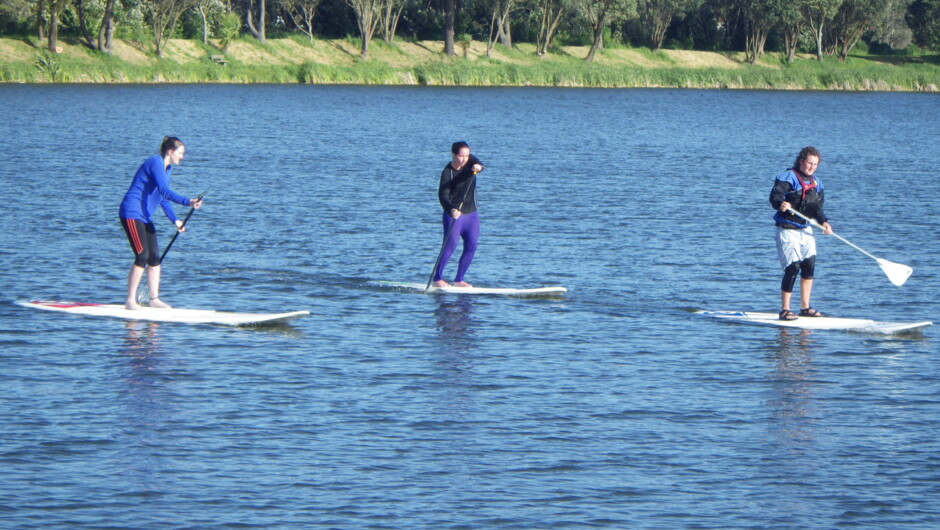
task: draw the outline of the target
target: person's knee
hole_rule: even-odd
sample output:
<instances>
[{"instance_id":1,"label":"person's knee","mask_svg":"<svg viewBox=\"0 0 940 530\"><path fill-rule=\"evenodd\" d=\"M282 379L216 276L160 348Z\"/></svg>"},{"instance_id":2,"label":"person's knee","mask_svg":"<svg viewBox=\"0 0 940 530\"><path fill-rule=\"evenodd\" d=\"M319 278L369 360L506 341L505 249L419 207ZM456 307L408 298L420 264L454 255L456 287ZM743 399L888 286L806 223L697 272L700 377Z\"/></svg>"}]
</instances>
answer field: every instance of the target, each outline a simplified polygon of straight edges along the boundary
<instances>
[{"instance_id":1,"label":"person's knee","mask_svg":"<svg viewBox=\"0 0 940 530\"><path fill-rule=\"evenodd\" d=\"M800 270L800 262L793 262L784 269L784 275L781 284L781 291L789 293L792 293L796 278Z\"/></svg>"},{"instance_id":2,"label":"person's knee","mask_svg":"<svg viewBox=\"0 0 940 530\"><path fill-rule=\"evenodd\" d=\"M814 278L815 262L815 256L812 256L800 262L800 274L801 278L807 280L811 280Z\"/></svg>"},{"instance_id":3,"label":"person's knee","mask_svg":"<svg viewBox=\"0 0 940 530\"><path fill-rule=\"evenodd\" d=\"M149 265L152 259L150 253L145 249L144 251L136 255L134 262L135 266L142 268L146 268L147 265Z\"/></svg>"}]
</instances>

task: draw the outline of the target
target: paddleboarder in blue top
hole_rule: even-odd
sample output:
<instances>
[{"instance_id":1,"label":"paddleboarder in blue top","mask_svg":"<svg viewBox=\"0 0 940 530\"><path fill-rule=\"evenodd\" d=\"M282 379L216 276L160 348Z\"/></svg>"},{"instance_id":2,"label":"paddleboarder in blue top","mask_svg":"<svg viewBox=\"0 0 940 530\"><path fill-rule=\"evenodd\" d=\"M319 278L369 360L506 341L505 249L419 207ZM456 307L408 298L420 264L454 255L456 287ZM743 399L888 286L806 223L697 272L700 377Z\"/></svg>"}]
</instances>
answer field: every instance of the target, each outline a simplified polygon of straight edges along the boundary
<instances>
[{"instance_id":1,"label":"paddleboarder in blue top","mask_svg":"<svg viewBox=\"0 0 940 530\"><path fill-rule=\"evenodd\" d=\"M443 228L445 240L438 263L433 275L433 286L444 287L449 285L443 278L443 272L460 239L463 238L463 248L453 286L472 287L463 279L472 261L478 242L480 226L476 201L476 174L484 169L482 164L470 151L469 145L465 142L454 142L451 148L452 161L446 165L441 174L438 193L439 201L443 210L442 215Z\"/></svg>"},{"instance_id":2,"label":"paddleboarder in blue top","mask_svg":"<svg viewBox=\"0 0 940 530\"><path fill-rule=\"evenodd\" d=\"M804 219L792 213L791 209L819 223L825 234L832 234L832 229L823 210L824 200L823 185L815 174L821 159L819 151L811 145L800 150L792 168L777 176L769 198L771 205L776 211L774 218L777 227L776 244L779 262L784 271L781 287L781 303L780 320L794 320L799 317L790 310L790 302L796 278L799 273L801 308L798 316L819 317L823 314L812 308L810 302L814 276L816 249L812 226Z\"/></svg>"},{"instance_id":3,"label":"paddleboarder in blue top","mask_svg":"<svg viewBox=\"0 0 940 530\"><path fill-rule=\"evenodd\" d=\"M199 199L187 198L170 189L170 175L173 165L177 165L184 159L185 145L177 137L164 137L159 154L147 158L138 169L120 205L119 217L135 256L128 278L127 297L125 307L132 310L141 309L136 299L136 292L146 268L150 299L149 307L170 308L159 297L160 267L160 254L158 250L155 227L151 217L159 205L167 218L176 225L179 231L184 231L183 221L179 220L172 209L172 202L198 209L203 202Z\"/></svg>"}]
</instances>

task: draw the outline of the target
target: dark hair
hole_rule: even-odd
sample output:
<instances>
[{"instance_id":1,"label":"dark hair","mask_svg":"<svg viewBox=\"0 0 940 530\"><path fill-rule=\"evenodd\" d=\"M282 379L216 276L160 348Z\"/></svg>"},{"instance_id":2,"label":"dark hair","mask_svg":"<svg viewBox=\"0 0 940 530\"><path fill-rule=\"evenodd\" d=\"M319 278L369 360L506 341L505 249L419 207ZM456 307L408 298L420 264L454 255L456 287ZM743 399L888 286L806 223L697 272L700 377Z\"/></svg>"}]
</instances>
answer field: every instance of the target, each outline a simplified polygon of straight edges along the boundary
<instances>
[{"instance_id":1,"label":"dark hair","mask_svg":"<svg viewBox=\"0 0 940 530\"><path fill-rule=\"evenodd\" d=\"M463 141L453 142L451 149L451 153L454 154L458 154L461 149L465 148L469 149L469 146L467 142Z\"/></svg>"},{"instance_id":2,"label":"dark hair","mask_svg":"<svg viewBox=\"0 0 940 530\"><path fill-rule=\"evenodd\" d=\"M176 137L165 136L161 144L160 151L161 156L166 156L167 153L172 150L175 150L184 145L182 141Z\"/></svg>"},{"instance_id":3,"label":"dark hair","mask_svg":"<svg viewBox=\"0 0 940 530\"><path fill-rule=\"evenodd\" d=\"M816 156L818 161L821 161L821 157L820 153L816 148L811 146L807 146L802 149L799 153L794 163L793 168L796 169L800 169L801 162L805 160L809 156Z\"/></svg>"}]
</instances>

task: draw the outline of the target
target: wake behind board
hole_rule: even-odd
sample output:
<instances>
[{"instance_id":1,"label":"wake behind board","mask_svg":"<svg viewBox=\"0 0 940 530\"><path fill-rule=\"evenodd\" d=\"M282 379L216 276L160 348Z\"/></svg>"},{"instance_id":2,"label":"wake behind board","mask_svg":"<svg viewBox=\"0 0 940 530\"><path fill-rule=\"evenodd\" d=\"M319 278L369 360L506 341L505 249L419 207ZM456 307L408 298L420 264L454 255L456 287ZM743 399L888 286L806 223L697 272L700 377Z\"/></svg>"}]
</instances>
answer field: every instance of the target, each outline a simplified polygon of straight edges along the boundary
<instances>
[{"instance_id":1,"label":"wake behind board","mask_svg":"<svg viewBox=\"0 0 940 530\"><path fill-rule=\"evenodd\" d=\"M129 320L197 324L212 324L233 326L269 325L283 323L298 317L309 315L309 311L297 311L281 313L243 313L208 310L168 308L155 308L143 307L138 310L128 310L123 305L53 301L17 301L16 304L24 307L89 316L120 318Z\"/></svg>"},{"instance_id":2,"label":"wake behind board","mask_svg":"<svg viewBox=\"0 0 940 530\"><path fill-rule=\"evenodd\" d=\"M556 286L518 289L514 288L463 287L452 286L440 287L432 286L426 290L426 284L417 283L382 281L368 282L374 286L393 288L415 292L428 293L446 293L480 295L500 295L526 297L539 297L560 296L567 292L566 287Z\"/></svg>"},{"instance_id":3,"label":"wake behind board","mask_svg":"<svg viewBox=\"0 0 940 530\"><path fill-rule=\"evenodd\" d=\"M801 317L795 320L785 321L780 319L776 313L728 311L696 311L696 313L709 317L738 322L804 329L833 330L840 330L867 333L890 334L916 330L932 325L932 322L917 322L913 323L893 322L882 322L866 319L830 317Z\"/></svg>"}]
</instances>

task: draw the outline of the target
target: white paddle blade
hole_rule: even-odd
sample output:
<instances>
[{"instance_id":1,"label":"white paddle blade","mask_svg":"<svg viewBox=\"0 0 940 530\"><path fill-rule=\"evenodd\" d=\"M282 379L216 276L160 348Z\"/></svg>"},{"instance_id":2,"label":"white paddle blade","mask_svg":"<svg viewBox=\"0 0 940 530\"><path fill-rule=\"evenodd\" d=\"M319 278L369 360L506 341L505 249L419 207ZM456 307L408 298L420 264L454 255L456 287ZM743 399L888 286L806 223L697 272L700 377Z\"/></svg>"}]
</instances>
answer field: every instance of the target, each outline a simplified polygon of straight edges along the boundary
<instances>
[{"instance_id":1,"label":"white paddle blade","mask_svg":"<svg viewBox=\"0 0 940 530\"><path fill-rule=\"evenodd\" d=\"M906 265L896 263L880 258L877 261L879 265L888 278L890 282L896 286L900 286L904 284L908 278L912 275L913 269Z\"/></svg>"}]
</instances>

